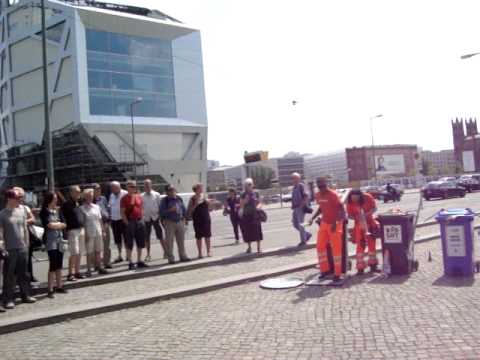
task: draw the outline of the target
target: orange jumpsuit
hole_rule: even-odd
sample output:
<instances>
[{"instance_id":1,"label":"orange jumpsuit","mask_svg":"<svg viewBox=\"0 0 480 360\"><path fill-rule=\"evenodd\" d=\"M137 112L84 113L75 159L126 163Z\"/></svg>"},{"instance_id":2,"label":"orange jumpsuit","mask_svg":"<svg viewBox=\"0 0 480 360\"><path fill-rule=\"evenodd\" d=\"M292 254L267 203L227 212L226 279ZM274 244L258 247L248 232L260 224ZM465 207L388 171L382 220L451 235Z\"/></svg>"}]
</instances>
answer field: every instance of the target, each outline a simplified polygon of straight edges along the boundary
<instances>
[{"instance_id":1,"label":"orange jumpsuit","mask_svg":"<svg viewBox=\"0 0 480 360\"><path fill-rule=\"evenodd\" d=\"M353 218L355 222L353 230L353 238L356 245L356 256L357 270L364 270L367 265L365 262L365 249L368 245L368 266L374 266L378 264L378 260L376 254L376 239L371 234L373 230L378 228L379 226L378 222L373 218L373 214L370 213L376 206L374 198L369 194L363 194L364 198L364 202L361 206L359 203L350 202L347 206L347 212L349 217Z\"/></svg>"},{"instance_id":2,"label":"orange jumpsuit","mask_svg":"<svg viewBox=\"0 0 480 360\"><path fill-rule=\"evenodd\" d=\"M332 190L328 189L324 194L320 192L316 193L316 201L321 208L322 218L317 237L317 254L321 273L326 273L330 271L330 267L327 254L327 246L329 242L332 250L334 265L334 270L335 276L341 276L342 272L343 231L343 219L339 219L339 215L343 210L343 206L336 192ZM332 232L332 225L336 223L336 229Z\"/></svg>"}]
</instances>

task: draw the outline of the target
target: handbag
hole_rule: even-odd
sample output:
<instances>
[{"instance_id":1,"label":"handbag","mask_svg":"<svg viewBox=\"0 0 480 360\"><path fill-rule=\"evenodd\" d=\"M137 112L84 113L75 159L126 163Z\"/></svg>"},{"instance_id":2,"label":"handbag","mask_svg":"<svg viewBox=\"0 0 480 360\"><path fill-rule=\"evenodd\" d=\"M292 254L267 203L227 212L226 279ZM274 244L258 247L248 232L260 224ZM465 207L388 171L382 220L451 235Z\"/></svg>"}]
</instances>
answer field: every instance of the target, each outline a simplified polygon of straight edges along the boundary
<instances>
[{"instance_id":1,"label":"handbag","mask_svg":"<svg viewBox=\"0 0 480 360\"><path fill-rule=\"evenodd\" d=\"M268 218L267 213L262 209L257 209L255 215L257 221L262 222L267 222Z\"/></svg>"},{"instance_id":2,"label":"handbag","mask_svg":"<svg viewBox=\"0 0 480 360\"><path fill-rule=\"evenodd\" d=\"M66 253L64 252L68 251L69 245L68 240L61 239L58 243L58 250L63 253Z\"/></svg>"},{"instance_id":3,"label":"handbag","mask_svg":"<svg viewBox=\"0 0 480 360\"><path fill-rule=\"evenodd\" d=\"M29 225L28 228L30 243L30 245L34 251L35 250L42 248L43 244L42 240L45 232L43 228L39 226L33 225Z\"/></svg>"}]
</instances>

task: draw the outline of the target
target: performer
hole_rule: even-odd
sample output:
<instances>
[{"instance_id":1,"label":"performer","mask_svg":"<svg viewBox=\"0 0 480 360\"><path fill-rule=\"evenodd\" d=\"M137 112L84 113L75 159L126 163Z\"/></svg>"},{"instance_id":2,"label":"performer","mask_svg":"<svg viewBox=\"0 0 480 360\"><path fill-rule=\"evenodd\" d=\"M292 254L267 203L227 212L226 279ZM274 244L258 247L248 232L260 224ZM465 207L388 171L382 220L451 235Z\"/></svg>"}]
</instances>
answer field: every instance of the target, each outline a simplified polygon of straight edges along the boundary
<instances>
[{"instance_id":1,"label":"performer","mask_svg":"<svg viewBox=\"0 0 480 360\"><path fill-rule=\"evenodd\" d=\"M319 207L310 220L311 225L315 218L322 214L320 225L317 236L317 252L320 270L320 279L326 278L330 271L330 265L328 261L327 250L327 246L329 243L332 249L334 266L334 274L333 283L337 283L341 281L342 269L343 233L343 226L345 219L345 211L337 193L328 187L326 178L321 177L316 180L318 191L315 196L317 202Z\"/></svg>"},{"instance_id":2,"label":"performer","mask_svg":"<svg viewBox=\"0 0 480 360\"><path fill-rule=\"evenodd\" d=\"M370 268L371 272L377 272L378 260L376 254L376 239L374 235L379 229L379 223L375 220L374 215L377 209L375 200L369 193L363 193L361 190L355 189L350 192L347 201L347 209L348 217L354 220L354 226L352 230L352 235L353 241L356 245L357 275L362 275L366 267L365 258L365 250L367 244L368 246L368 265Z\"/></svg>"}]
</instances>

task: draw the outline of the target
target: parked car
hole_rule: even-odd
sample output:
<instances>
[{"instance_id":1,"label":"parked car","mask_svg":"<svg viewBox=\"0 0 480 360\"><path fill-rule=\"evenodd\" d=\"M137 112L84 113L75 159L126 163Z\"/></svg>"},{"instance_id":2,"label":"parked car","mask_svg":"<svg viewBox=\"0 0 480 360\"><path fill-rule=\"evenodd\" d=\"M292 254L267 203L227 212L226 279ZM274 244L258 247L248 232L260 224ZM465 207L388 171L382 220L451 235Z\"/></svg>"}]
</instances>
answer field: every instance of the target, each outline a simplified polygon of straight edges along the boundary
<instances>
[{"instance_id":1,"label":"parked car","mask_svg":"<svg viewBox=\"0 0 480 360\"><path fill-rule=\"evenodd\" d=\"M429 201L434 198L440 198L445 199L455 197L465 197L466 193L466 190L455 182L451 181L446 182L442 181L434 181L427 184L422 190L422 194L425 200Z\"/></svg>"},{"instance_id":2,"label":"parked car","mask_svg":"<svg viewBox=\"0 0 480 360\"><path fill-rule=\"evenodd\" d=\"M362 191L371 195L376 199L377 199L378 201L379 197L381 191L380 188L373 186L369 186L361 188Z\"/></svg>"},{"instance_id":3,"label":"parked car","mask_svg":"<svg viewBox=\"0 0 480 360\"><path fill-rule=\"evenodd\" d=\"M456 182L457 180L457 178L455 177L443 177L438 180L438 181L443 182Z\"/></svg>"},{"instance_id":4,"label":"parked car","mask_svg":"<svg viewBox=\"0 0 480 360\"><path fill-rule=\"evenodd\" d=\"M468 192L477 191L475 190L480 190L480 175L476 174L465 174L467 175L462 175L457 181L458 185L462 187Z\"/></svg>"},{"instance_id":5,"label":"parked car","mask_svg":"<svg viewBox=\"0 0 480 360\"><path fill-rule=\"evenodd\" d=\"M292 200L292 194L282 194L281 196L282 202L291 202Z\"/></svg>"}]
</instances>

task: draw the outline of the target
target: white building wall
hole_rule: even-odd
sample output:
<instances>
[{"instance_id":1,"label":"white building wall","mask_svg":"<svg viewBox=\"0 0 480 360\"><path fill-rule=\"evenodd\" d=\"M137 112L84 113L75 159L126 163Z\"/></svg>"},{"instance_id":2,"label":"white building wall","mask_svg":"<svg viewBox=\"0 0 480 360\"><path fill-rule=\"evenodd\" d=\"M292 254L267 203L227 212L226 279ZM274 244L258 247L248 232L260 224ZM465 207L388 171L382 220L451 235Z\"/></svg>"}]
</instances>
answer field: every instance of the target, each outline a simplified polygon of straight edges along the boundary
<instances>
[{"instance_id":1,"label":"white building wall","mask_svg":"<svg viewBox=\"0 0 480 360\"><path fill-rule=\"evenodd\" d=\"M83 123L91 135L97 135L114 157L120 161L127 161L132 158L131 121L130 116L94 116L90 115L85 29L89 28L132 35L171 39L174 58L174 73L177 118L147 118L135 117L136 143L137 155L147 162L149 174L160 174L168 181L174 182L181 191L189 191L193 183L201 181L206 183L207 123L200 32L182 24L90 7L76 7L66 3L53 0L47 1L47 28L64 21L63 32L60 41L48 41L48 67L52 128L56 130L70 123ZM0 22L9 20L10 36L0 49L11 52L12 71L0 84L3 103L0 120L8 117L6 132L0 131L1 136L13 138L9 145L42 141L44 128L41 57L41 37L36 35L40 30L40 12L38 6L30 6L32 0L20 0L18 5L12 8L4 8L0 16ZM14 98L9 99L10 88ZM4 6L7 0L0 0Z\"/></svg>"},{"instance_id":2,"label":"white building wall","mask_svg":"<svg viewBox=\"0 0 480 360\"><path fill-rule=\"evenodd\" d=\"M344 150L330 153L305 156L304 160L305 162L305 176L308 181L312 181L321 176L332 176L334 181L338 181L344 183L348 183L348 174L346 152Z\"/></svg>"}]
</instances>

